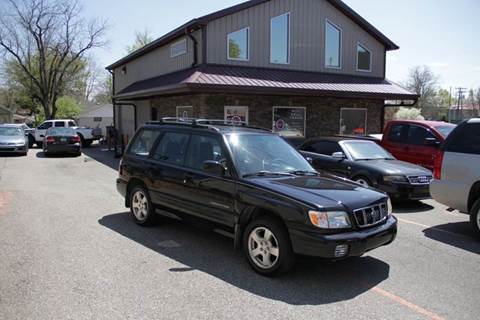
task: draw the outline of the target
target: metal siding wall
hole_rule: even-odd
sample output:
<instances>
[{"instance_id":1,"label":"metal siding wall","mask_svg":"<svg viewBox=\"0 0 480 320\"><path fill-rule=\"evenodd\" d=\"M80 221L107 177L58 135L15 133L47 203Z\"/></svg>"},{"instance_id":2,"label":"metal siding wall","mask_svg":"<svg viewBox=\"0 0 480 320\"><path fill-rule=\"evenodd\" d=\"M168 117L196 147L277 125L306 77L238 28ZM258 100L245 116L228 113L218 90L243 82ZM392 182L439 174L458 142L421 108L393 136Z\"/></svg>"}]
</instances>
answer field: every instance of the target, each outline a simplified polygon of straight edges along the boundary
<instances>
[{"instance_id":1,"label":"metal siding wall","mask_svg":"<svg viewBox=\"0 0 480 320\"><path fill-rule=\"evenodd\" d=\"M170 45L182 39L181 37L171 43L156 49L153 51L145 55L126 64L127 72L125 75L121 72L122 67L116 68L114 71L116 76L115 81L116 93L133 83L139 81L165 74L188 68L193 64L193 41L187 37L187 54L171 58L170 55ZM202 57L202 32L198 30L193 33L198 42L198 61L200 64Z\"/></svg>"},{"instance_id":2,"label":"metal siding wall","mask_svg":"<svg viewBox=\"0 0 480 320\"><path fill-rule=\"evenodd\" d=\"M291 69L300 70L352 74L367 76L383 77L384 59L384 46L351 20L324 0L274 0L210 22L207 26L207 59L208 63ZM291 60L289 65L273 64L269 63L270 39L270 18L290 11L290 46ZM324 34L326 18L342 28L342 70L324 68ZM233 61L227 60L227 33L250 26L250 61ZM358 41L364 44L372 53L372 72L356 72L356 45Z\"/></svg>"}]
</instances>

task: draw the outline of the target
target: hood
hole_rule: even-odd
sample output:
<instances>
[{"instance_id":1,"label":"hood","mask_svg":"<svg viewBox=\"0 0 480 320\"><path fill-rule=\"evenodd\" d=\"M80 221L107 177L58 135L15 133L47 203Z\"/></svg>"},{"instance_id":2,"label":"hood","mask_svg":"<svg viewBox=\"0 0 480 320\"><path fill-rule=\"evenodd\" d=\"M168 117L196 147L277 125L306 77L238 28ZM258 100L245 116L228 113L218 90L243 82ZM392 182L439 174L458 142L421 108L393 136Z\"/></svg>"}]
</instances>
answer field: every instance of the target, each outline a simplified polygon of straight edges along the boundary
<instances>
[{"instance_id":1,"label":"hood","mask_svg":"<svg viewBox=\"0 0 480 320\"><path fill-rule=\"evenodd\" d=\"M362 165L362 166L370 168L370 169L379 171L386 175L433 175L429 170L417 165L402 161L398 160L360 160L355 162Z\"/></svg>"},{"instance_id":2,"label":"hood","mask_svg":"<svg viewBox=\"0 0 480 320\"><path fill-rule=\"evenodd\" d=\"M0 135L0 143L10 143L21 144L25 143L25 138L22 136L4 136Z\"/></svg>"},{"instance_id":3,"label":"hood","mask_svg":"<svg viewBox=\"0 0 480 320\"><path fill-rule=\"evenodd\" d=\"M353 210L371 205L387 197L385 194L371 189L362 187L355 183L347 180L310 176L295 176L297 177L277 178L255 178L248 181L253 184L276 192L305 203L313 204L319 208L336 209L343 207L349 210Z\"/></svg>"}]
</instances>

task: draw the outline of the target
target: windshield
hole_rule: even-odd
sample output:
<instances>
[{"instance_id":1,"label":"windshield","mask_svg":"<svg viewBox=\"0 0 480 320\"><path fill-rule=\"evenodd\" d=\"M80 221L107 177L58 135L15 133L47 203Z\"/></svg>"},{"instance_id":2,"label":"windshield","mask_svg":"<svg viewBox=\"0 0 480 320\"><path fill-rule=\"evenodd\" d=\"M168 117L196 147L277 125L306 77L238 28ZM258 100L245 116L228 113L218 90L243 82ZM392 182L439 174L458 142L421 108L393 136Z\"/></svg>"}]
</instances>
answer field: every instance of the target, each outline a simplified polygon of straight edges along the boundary
<instances>
[{"instance_id":1,"label":"windshield","mask_svg":"<svg viewBox=\"0 0 480 320\"><path fill-rule=\"evenodd\" d=\"M375 143L370 141L350 141L342 143L343 145L348 153L349 153L354 160L376 160L383 159L392 160L395 158L381 147Z\"/></svg>"},{"instance_id":2,"label":"windshield","mask_svg":"<svg viewBox=\"0 0 480 320\"><path fill-rule=\"evenodd\" d=\"M228 142L231 148L233 156L237 169L242 177L256 174L262 172L275 173L310 172L316 172L310 165L298 152L279 136L270 134L234 134L227 135Z\"/></svg>"},{"instance_id":3,"label":"windshield","mask_svg":"<svg viewBox=\"0 0 480 320\"><path fill-rule=\"evenodd\" d=\"M76 133L73 129L69 128L52 128L47 130L47 135L54 136L72 136L76 135Z\"/></svg>"},{"instance_id":4,"label":"windshield","mask_svg":"<svg viewBox=\"0 0 480 320\"><path fill-rule=\"evenodd\" d=\"M451 126L441 126L435 127L440 133L442 136L446 138L453 130L457 126L453 125L449 125Z\"/></svg>"},{"instance_id":5,"label":"windshield","mask_svg":"<svg viewBox=\"0 0 480 320\"><path fill-rule=\"evenodd\" d=\"M21 129L16 127L0 127L0 136L23 136L23 134Z\"/></svg>"}]
</instances>

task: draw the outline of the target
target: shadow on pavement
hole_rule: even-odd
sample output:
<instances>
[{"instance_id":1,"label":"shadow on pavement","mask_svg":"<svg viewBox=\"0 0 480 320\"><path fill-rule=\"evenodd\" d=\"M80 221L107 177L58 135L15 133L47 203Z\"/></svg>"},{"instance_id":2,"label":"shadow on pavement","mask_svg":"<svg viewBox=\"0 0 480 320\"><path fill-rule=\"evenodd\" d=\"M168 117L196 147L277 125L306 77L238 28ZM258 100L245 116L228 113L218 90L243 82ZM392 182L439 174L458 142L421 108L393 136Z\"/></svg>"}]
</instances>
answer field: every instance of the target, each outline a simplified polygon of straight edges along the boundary
<instances>
[{"instance_id":1,"label":"shadow on pavement","mask_svg":"<svg viewBox=\"0 0 480 320\"><path fill-rule=\"evenodd\" d=\"M457 222L453 223L449 223L435 226L423 230L424 235L429 238L467 251L469 251L473 253L480 254L480 241L474 231L470 223L468 222Z\"/></svg>"},{"instance_id":2,"label":"shadow on pavement","mask_svg":"<svg viewBox=\"0 0 480 320\"><path fill-rule=\"evenodd\" d=\"M316 259L303 258L291 272L279 278L268 278L258 275L250 268L242 255L234 251L232 240L221 236L213 232L198 228L191 225L174 220L166 219L163 224L149 228L140 227L133 222L129 212L124 212L105 216L99 220L100 224L156 252L181 263L186 266L169 269L178 273L197 270L207 273L241 289L266 298L281 301L294 305L317 305L352 299L377 285L389 277L389 264L371 257L355 258L336 262L320 261Z\"/></svg>"},{"instance_id":3,"label":"shadow on pavement","mask_svg":"<svg viewBox=\"0 0 480 320\"><path fill-rule=\"evenodd\" d=\"M103 146L98 144L92 144L90 147L82 149L83 154L91 158L104 165L109 167L114 170L118 170L119 163L120 159L119 158L115 158L113 150L108 150L107 146Z\"/></svg>"},{"instance_id":4,"label":"shadow on pavement","mask_svg":"<svg viewBox=\"0 0 480 320\"><path fill-rule=\"evenodd\" d=\"M56 153L50 154L47 156L42 150L41 152L37 152L36 155L37 158L75 158L79 157L79 155L70 153Z\"/></svg>"},{"instance_id":5,"label":"shadow on pavement","mask_svg":"<svg viewBox=\"0 0 480 320\"><path fill-rule=\"evenodd\" d=\"M393 214L416 213L429 211L434 209L434 207L430 205L420 201L407 201L403 202L394 202L393 205Z\"/></svg>"}]
</instances>

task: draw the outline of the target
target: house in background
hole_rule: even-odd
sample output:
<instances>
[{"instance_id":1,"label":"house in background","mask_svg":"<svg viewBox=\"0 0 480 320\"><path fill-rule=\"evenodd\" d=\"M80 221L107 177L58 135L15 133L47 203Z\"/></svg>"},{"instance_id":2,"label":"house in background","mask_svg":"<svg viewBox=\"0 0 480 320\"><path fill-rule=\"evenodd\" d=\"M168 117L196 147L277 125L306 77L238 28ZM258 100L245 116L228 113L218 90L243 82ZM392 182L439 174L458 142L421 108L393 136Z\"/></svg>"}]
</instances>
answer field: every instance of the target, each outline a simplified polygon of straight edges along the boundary
<instances>
[{"instance_id":1,"label":"house in background","mask_svg":"<svg viewBox=\"0 0 480 320\"><path fill-rule=\"evenodd\" d=\"M457 105L451 105L448 111L448 118L449 122L455 123L459 123L467 119L480 117L480 105L465 104L461 106Z\"/></svg>"},{"instance_id":2,"label":"house in background","mask_svg":"<svg viewBox=\"0 0 480 320\"><path fill-rule=\"evenodd\" d=\"M150 120L156 120L162 117L194 117L247 122L252 125L268 128L285 136L306 137L335 134L363 134L380 132L387 99L396 106L415 103L418 96L385 78L386 53L399 47L340 0L252 0L190 21L144 47L106 67L113 73L114 111L115 126L124 137L131 137L138 126Z\"/></svg>"},{"instance_id":3,"label":"house in background","mask_svg":"<svg viewBox=\"0 0 480 320\"><path fill-rule=\"evenodd\" d=\"M107 132L106 126L113 126L113 108L112 104L106 104L102 105L92 106L83 112L76 118L77 124L79 126L93 128L100 128L102 132L101 133L104 137Z\"/></svg>"},{"instance_id":4,"label":"house in background","mask_svg":"<svg viewBox=\"0 0 480 320\"><path fill-rule=\"evenodd\" d=\"M13 123L14 113L13 111L4 107L0 106L0 123Z\"/></svg>"}]
</instances>

